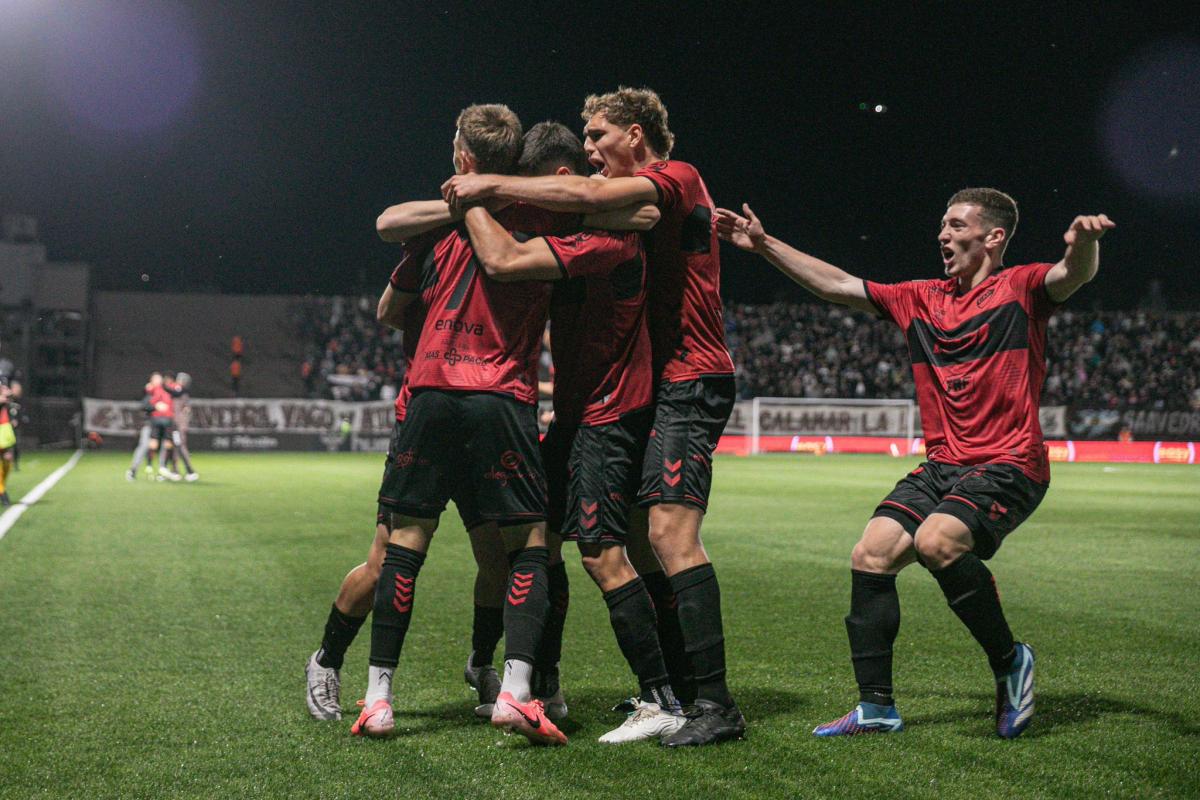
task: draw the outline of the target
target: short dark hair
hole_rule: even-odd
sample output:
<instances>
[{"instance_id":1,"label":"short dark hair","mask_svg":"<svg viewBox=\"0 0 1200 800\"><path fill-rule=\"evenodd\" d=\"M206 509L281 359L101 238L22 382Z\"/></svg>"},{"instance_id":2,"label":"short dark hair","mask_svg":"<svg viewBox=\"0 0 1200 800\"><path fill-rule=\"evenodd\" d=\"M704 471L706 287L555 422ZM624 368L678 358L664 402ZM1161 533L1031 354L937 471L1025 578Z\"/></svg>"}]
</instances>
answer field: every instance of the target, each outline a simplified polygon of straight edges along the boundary
<instances>
[{"instance_id":1,"label":"short dark hair","mask_svg":"<svg viewBox=\"0 0 1200 800\"><path fill-rule=\"evenodd\" d=\"M522 140L522 125L517 115L503 104L476 104L463 109L457 119L457 127L461 141L474 157L480 171L485 173L512 174L520 157Z\"/></svg>"},{"instance_id":2,"label":"short dark hair","mask_svg":"<svg viewBox=\"0 0 1200 800\"><path fill-rule=\"evenodd\" d=\"M582 116L585 122L598 113L603 113L607 121L625 129L636 123L640 125L650 149L663 159L669 158L674 142L674 136L669 129L667 110L656 92L648 88L634 88L622 86L615 91L599 95L591 95L586 98Z\"/></svg>"},{"instance_id":3,"label":"short dark hair","mask_svg":"<svg viewBox=\"0 0 1200 800\"><path fill-rule=\"evenodd\" d=\"M527 131L524 137L522 153L517 166L518 173L525 175L546 174L555 170L560 166L566 166L578 175L586 175L590 171L589 164L583 145L579 137L566 126L555 121L544 121L536 124Z\"/></svg>"},{"instance_id":4,"label":"short dark hair","mask_svg":"<svg viewBox=\"0 0 1200 800\"><path fill-rule=\"evenodd\" d=\"M966 188L955 193L948 201L947 208L960 203L977 205L980 209L980 215L986 224L1004 229L1006 234L1005 243L1009 242L1014 236L1018 221L1018 210L1016 201L1008 194L993 188Z\"/></svg>"}]
</instances>

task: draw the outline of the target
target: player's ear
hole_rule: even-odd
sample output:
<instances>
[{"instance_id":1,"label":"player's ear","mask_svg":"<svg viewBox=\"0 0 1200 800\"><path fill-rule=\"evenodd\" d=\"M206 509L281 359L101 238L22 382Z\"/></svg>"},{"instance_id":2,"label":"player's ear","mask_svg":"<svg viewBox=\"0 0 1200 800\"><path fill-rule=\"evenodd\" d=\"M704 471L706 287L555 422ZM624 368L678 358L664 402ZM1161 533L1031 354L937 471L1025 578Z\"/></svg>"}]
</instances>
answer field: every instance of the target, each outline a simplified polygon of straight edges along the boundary
<instances>
[{"instance_id":1,"label":"player's ear","mask_svg":"<svg viewBox=\"0 0 1200 800\"><path fill-rule=\"evenodd\" d=\"M635 149L645 142L644 131L640 123L632 123L626 132L627 140L631 149Z\"/></svg>"},{"instance_id":2,"label":"player's ear","mask_svg":"<svg viewBox=\"0 0 1200 800\"><path fill-rule=\"evenodd\" d=\"M569 167L564 165L560 165L555 171L555 175L559 176L568 175L572 175L574 174Z\"/></svg>"},{"instance_id":3,"label":"player's ear","mask_svg":"<svg viewBox=\"0 0 1200 800\"><path fill-rule=\"evenodd\" d=\"M1007 243L1007 233L1004 228L996 227L989 231L985 239L985 247L1003 253Z\"/></svg>"},{"instance_id":4,"label":"player's ear","mask_svg":"<svg viewBox=\"0 0 1200 800\"><path fill-rule=\"evenodd\" d=\"M477 161L469 149L462 145L459 150L459 157L461 168L461 173L464 174L477 171Z\"/></svg>"}]
</instances>

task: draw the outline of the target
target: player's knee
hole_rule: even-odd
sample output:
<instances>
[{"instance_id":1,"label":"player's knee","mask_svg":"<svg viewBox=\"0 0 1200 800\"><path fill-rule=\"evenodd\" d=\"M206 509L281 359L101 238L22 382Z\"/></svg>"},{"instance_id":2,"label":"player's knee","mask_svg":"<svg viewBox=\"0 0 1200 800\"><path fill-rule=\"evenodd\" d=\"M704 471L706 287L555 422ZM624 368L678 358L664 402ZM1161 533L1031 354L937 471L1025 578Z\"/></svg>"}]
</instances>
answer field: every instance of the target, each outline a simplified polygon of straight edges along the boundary
<instances>
[{"instance_id":1,"label":"player's knee","mask_svg":"<svg viewBox=\"0 0 1200 800\"><path fill-rule=\"evenodd\" d=\"M941 569L951 564L967 552L969 548L963 542L935 531L919 531L915 542L915 546L923 564L930 569Z\"/></svg>"},{"instance_id":2,"label":"player's knee","mask_svg":"<svg viewBox=\"0 0 1200 800\"><path fill-rule=\"evenodd\" d=\"M892 567L890 553L882 552L866 539L861 539L854 547L851 554L851 565L854 570L865 572L879 573L888 571Z\"/></svg>"}]
</instances>

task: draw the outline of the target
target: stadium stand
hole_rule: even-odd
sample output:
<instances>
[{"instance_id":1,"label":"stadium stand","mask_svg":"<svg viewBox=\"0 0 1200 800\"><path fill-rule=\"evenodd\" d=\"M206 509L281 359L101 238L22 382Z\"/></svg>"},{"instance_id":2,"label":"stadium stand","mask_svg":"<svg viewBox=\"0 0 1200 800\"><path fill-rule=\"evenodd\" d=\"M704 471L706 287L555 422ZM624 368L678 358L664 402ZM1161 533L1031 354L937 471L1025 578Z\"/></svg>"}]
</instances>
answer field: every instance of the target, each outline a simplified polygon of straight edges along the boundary
<instances>
[{"instance_id":1,"label":"stadium stand","mask_svg":"<svg viewBox=\"0 0 1200 800\"><path fill-rule=\"evenodd\" d=\"M726 339L734 356L740 396L897 399L914 397L905 341L901 331L857 311L821 304L777 302L769 304L726 304ZM1148 312L1087 312L1063 310L1051 319L1044 404L1130 410L1200 410L1200 314ZM306 298L295 305L294 326L303 343L310 374L309 396L342 399L378 399L380 387L401 380L395 369L400 360L400 334L375 323L375 298Z\"/></svg>"}]
</instances>

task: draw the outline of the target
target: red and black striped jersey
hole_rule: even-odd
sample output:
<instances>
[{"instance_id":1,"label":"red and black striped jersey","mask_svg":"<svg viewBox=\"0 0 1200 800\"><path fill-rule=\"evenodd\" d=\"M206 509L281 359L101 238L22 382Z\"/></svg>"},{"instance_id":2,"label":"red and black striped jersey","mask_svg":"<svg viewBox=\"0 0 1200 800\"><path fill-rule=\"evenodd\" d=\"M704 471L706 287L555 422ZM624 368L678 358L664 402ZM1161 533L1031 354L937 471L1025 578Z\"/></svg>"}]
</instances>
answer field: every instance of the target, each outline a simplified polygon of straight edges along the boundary
<instances>
[{"instance_id":1,"label":"red and black striped jersey","mask_svg":"<svg viewBox=\"0 0 1200 800\"><path fill-rule=\"evenodd\" d=\"M422 300L427 310L407 381L410 390L430 389L501 393L533 405L537 399L537 362L550 299L550 284L538 281L498 282L487 278L474 255L466 229L462 225L434 245L431 266L422 286ZM519 238L566 233L578 227L579 215L556 213L518 202L494 214L496 221Z\"/></svg>"},{"instance_id":2,"label":"red and black striped jersey","mask_svg":"<svg viewBox=\"0 0 1200 800\"><path fill-rule=\"evenodd\" d=\"M395 292L414 294L420 293L424 282L432 270L435 243L453 232L452 226L443 226L414 237L404 243L401 259L391 274L390 283ZM397 422L403 422L410 393L408 383L409 372L426 315L425 304L418 299L408 303L404 310L401 332L402 336L401 344L404 360L403 378L395 399L395 418Z\"/></svg>"},{"instance_id":3,"label":"red and black striped jersey","mask_svg":"<svg viewBox=\"0 0 1200 800\"><path fill-rule=\"evenodd\" d=\"M635 174L652 180L658 192L658 205L663 217L647 235L648 289L648 317L652 343L655 377L672 382L690 380L706 375L732 375L734 368L725 342L720 286L719 244L712 220L713 202L697 170L685 161L656 161Z\"/></svg>"},{"instance_id":4,"label":"red and black striped jersey","mask_svg":"<svg viewBox=\"0 0 1200 800\"><path fill-rule=\"evenodd\" d=\"M554 366L553 401L556 419L563 424L602 425L652 403L652 375L650 342L646 321L645 258L639 233L611 233L603 231L584 231L568 237L547 237L547 241L562 270L564 279L554 284L550 308L551 350Z\"/></svg>"},{"instance_id":5,"label":"red and black striped jersey","mask_svg":"<svg viewBox=\"0 0 1200 800\"><path fill-rule=\"evenodd\" d=\"M1039 419L1039 405L1045 373L1046 326L1054 306L1045 289L1045 277L1054 264L1039 263L1002 269L961 295L953 278L886 284L863 281L868 296L881 315L894 321L906 334L929 460L954 465L1001 463L1015 466L1035 481L1049 482L1049 466Z\"/></svg>"}]
</instances>

